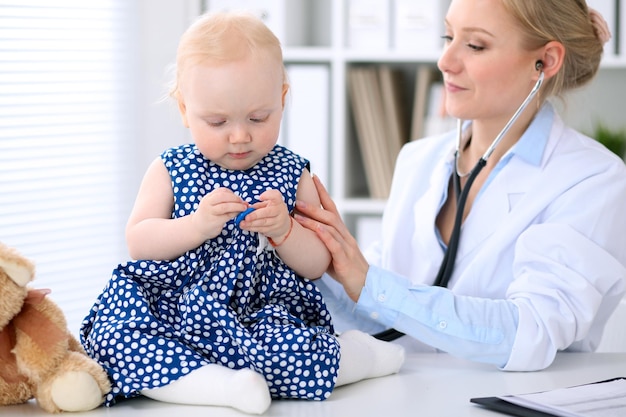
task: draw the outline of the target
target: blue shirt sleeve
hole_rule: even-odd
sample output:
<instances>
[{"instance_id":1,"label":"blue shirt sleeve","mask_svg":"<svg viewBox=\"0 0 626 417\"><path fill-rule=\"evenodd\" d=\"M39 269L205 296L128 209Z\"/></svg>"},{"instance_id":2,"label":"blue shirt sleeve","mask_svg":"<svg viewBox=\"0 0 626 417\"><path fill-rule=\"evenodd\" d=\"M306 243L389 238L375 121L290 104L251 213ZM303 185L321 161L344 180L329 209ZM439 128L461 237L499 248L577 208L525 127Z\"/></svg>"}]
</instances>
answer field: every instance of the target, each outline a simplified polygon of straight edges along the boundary
<instances>
[{"instance_id":1,"label":"blue shirt sleeve","mask_svg":"<svg viewBox=\"0 0 626 417\"><path fill-rule=\"evenodd\" d=\"M511 354L518 325L518 310L516 304L506 300L497 300L456 295L446 288L422 285L412 285L406 278L375 266L370 266L364 287L356 306L358 312L418 339L436 348L462 358L493 364L503 369Z\"/></svg>"}]
</instances>

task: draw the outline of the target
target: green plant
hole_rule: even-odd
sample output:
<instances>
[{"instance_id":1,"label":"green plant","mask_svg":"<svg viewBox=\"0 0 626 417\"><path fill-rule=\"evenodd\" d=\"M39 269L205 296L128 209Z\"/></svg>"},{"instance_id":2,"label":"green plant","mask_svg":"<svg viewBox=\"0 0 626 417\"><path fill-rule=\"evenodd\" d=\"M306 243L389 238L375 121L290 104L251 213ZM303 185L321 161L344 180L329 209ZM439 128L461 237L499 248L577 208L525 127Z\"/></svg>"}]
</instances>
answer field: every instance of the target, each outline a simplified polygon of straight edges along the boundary
<instances>
[{"instance_id":1,"label":"green plant","mask_svg":"<svg viewBox=\"0 0 626 417\"><path fill-rule=\"evenodd\" d=\"M594 134L592 136L614 153L623 158L626 154L626 129L618 130L612 130L601 123L597 123L595 129Z\"/></svg>"}]
</instances>

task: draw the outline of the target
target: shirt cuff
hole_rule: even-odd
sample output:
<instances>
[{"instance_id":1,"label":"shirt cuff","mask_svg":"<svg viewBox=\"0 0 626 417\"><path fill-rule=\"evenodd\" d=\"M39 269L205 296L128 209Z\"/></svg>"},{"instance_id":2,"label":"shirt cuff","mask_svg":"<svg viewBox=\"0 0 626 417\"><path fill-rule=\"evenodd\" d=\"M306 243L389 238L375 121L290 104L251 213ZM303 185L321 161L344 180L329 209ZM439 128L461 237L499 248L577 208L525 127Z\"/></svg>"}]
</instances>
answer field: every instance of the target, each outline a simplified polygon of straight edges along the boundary
<instances>
[{"instance_id":1,"label":"shirt cuff","mask_svg":"<svg viewBox=\"0 0 626 417\"><path fill-rule=\"evenodd\" d=\"M392 273L392 272L370 265L366 278L365 285L362 290L356 305L355 306L357 313L367 316L391 328L396 322L409 293L408 290L410 282L404 277Z\"/></svg>"}]
</instances>

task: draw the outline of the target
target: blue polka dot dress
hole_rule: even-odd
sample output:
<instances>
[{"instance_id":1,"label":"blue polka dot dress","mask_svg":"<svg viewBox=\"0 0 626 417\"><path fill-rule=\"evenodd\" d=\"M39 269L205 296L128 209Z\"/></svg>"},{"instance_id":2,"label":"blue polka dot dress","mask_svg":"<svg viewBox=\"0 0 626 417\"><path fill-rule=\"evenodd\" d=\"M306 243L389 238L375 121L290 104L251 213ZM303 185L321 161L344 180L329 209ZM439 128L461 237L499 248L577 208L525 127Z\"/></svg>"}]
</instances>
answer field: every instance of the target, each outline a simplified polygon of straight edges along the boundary
<instances>
[{"instance_id":1,"label":"blue polka dot dress","mask_svg":"<svg viewBox=\"0 0 626 417\"><path fill-rule=\"evenodd\" d=\"M171 261L136 260L119 265L81 326L81 341L87 352L105 368L114 384L104 403L110 407L119 398L137 396L140 390L164 386L200 367L213 363L235 369L250 368L264 375L273 398L326 399L335 385L339 356L339 346L333 332L330 315L319 292L313 283L298 276L287 267L259 234L240 230L231 219L217 237ZM290 211L294 209L296 188L307 161L278 145L257 165L245 171L226 170L205 159L194 145L185 145L165 151L161 157L171 175L175 201L173 218L192 214L203 196L218 187L228 187L248 202L255 202L260 194L271 187L280 190Z\"/></svg>"}]
</instances>

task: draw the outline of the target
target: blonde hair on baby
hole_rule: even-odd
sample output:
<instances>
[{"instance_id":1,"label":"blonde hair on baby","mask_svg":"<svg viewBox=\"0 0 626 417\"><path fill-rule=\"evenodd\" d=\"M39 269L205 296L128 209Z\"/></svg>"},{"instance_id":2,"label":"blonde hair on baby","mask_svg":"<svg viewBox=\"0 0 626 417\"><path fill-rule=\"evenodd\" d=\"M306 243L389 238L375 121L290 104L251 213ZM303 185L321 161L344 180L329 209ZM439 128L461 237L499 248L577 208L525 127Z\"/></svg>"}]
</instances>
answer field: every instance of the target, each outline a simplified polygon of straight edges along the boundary
<instances>
[{"instance_id":1,"label":"blonde hair on baby","mask_svg":"<svg viewBox=\"0 0 626 417\"><path fill-rule=\"evenodd\" d=\"M180 88L181 82L187 70L192 67L206 63L215 64L230 62L250 56L268 58L276 61L278 67L283 73L285 88L288 84L284 65L281 45L279 40L267 26L258 18L250 13L233 11L227 12L208 13L201 16L190 26L182 36L178 46L174 79L168 94L179 102L182 98Z\"/></svg>"}]
</instances>

